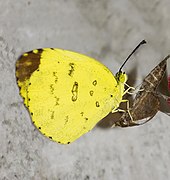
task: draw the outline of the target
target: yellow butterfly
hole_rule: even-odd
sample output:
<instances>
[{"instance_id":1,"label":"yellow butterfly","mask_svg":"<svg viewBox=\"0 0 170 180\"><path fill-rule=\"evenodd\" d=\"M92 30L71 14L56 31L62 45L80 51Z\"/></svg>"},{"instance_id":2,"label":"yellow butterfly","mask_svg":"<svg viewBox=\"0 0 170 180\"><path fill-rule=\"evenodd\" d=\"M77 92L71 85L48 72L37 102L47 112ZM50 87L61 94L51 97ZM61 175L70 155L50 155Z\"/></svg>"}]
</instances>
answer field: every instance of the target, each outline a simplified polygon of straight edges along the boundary
<instances>
[{"instance_id":1,"label":"yellow butterfly","mask_svg":"<svg viewBox=\"0 0 170 180\"><path fill-rule=\"evenodd\" d=\"M117 111L120 103L125 101L121 99L125 93L124 87L127 80L127 75L121 71L122 68L133 52L142 44L147 43L143 40L134 50L129 56L121 67L118 73L114 76L109 69L98 61L94 59L81 54L65 50L51 48L37 49L23 54L16 62L16 74L18 86L20 87L20 93L24 100L24 104L29 110L33 123L39 130L43 134L54 141L64 144L68 144L74 141L81 136L89 131L103 118L111 112L113 113Z\"/></svg>"}]
</instances>

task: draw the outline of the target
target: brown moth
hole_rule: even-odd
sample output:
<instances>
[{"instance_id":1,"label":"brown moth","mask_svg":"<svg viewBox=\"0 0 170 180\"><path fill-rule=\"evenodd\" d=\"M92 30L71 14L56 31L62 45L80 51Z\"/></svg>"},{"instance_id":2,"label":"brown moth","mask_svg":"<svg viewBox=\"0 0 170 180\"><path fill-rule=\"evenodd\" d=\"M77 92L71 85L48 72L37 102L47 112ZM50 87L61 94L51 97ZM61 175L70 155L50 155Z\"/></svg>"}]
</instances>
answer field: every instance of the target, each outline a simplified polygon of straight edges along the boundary
<instances>
[{"instance_id":1,"label":"brown moth","mask_svg":"<svg viewBox=\"0 0 170 180\"><path fill-rule=\"evenodd\" d=\"M160 101L159 97L160 95L157 90L158 87L165 73L167 64L167 59L170 58L170 55L169 55L161 62L145 77L139 90L135 97L134 101L133 102L132 108L130 108L129 112L125 112L121 117L118 122L115 123L116 126L125 127L132 126L141 125L147 122L153 118L160 109ZM140 120L145 120L144 122L136 123L138 122L135 122Z\"/></svg>"},{"instance_id":2,"label":"brown moth","mask_svg":"<svg viewBox=\"0 0 170 180\"><path fill-rule=\"evenodd\" d=\"M170 76L168 76L168 89L170 93ZM168 97L167 100L168 105L170 106L170 97Z\"/></svg>"}]
</instances>

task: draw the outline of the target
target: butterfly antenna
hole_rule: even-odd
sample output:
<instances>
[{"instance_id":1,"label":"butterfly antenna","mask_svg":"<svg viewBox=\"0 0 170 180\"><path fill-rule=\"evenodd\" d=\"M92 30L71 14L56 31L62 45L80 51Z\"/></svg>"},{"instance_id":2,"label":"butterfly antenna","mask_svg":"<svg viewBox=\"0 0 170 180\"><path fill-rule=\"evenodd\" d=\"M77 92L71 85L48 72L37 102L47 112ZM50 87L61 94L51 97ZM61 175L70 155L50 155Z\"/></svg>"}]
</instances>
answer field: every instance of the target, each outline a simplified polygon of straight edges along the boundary
<instances>
[{"instance_id":1,"label":"butterfly antenna","mask_svg":"<svg viewBox=\"0 0 170 180\"><path fill-rule=\"evenodd\" d=\"M142 40L136 47L129 55L126 59L122 65L119 70L120 73L123 67L131 56L132 56L141 45L146 44L146 41L144 40Z\"/></svg>"}]
</instances>

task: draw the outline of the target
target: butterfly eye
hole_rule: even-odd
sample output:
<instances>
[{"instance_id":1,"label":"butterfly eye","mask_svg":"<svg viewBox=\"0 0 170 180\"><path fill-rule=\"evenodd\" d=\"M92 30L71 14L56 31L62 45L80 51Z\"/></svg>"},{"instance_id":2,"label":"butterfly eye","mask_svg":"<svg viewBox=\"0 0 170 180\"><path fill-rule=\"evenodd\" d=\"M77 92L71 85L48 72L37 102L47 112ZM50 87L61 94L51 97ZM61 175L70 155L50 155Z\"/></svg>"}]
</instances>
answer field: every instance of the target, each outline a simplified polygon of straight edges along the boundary
<instances>
[{"instance_id":1,"label":"butterfly eye","mask_svg":"<svg viewBox=\"0 0 170 180\"><path fill-rule=\"evenodd\" d=\"M125 73L121 73L119 77L119 81L122 83L125 83L127 80L127 75Z\"/></svg>"}]
</instances>

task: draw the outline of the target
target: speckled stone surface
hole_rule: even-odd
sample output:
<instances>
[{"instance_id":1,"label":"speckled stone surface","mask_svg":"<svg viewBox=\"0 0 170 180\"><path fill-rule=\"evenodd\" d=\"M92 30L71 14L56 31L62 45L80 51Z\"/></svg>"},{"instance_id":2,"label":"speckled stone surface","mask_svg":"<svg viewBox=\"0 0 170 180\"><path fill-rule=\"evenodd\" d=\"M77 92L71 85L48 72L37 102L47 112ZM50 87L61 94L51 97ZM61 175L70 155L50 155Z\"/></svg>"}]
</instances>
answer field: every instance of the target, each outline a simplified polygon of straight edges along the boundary
<instances>
[{"instance_id":1,"label":"speckled stone surface","mask_svg":"<svg viewBox=\"0 0 170 180\"><path fill-rule=\"evenodd\" d=\"M47 0L25 1L21 0L5 1L0 1L0 93L0 179L5 180L17 179L22 180L27 180L31 179L36 180L87 180L91 179L98 180L157 180L170 179L170 117L160 112L148 123L143 126L123 129L119 128L113 128L100 124L91 131L70 145L60 145L51 141L40 134L32 124L28 113L22 102L16 82L15 75L15 63L20 54L26 51L37 48L46 47L53 47L67 49L80 52L98 59L107 66L115 73L127 56L142 38L147 40L148 44L144 46L133 56L124 69L129 75L129 79L134 83L140 83L143 77L155 67L166 55L170 53L170 16L169 12L170 6L169 0L157 1L159 0L121 0L117 1L111 0ZM109 116L102 121L108 121Z\"/></svg>"}]
</instances>

